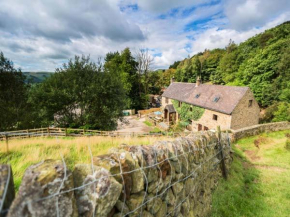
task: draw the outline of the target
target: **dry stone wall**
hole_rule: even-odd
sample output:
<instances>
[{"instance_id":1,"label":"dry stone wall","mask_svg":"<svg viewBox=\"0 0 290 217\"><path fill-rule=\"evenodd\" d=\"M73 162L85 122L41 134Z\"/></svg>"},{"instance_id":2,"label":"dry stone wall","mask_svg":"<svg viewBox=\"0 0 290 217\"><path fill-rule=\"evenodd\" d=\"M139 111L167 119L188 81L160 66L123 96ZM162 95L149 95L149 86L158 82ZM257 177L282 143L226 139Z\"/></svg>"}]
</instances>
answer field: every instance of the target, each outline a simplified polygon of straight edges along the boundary
<instances>
[{"instance_id":1,"label":"dry stone wall","mask_svg":"<svg viewBox=\"0 0 290 217\"><path fill-rule=\"evenodd\" d=\"M286 130L290 129L290 122L285 121L283 122L279 122L263 124L256 125L249 127L244 128L237 130L231 130L232 132L232 141L236 141L242 138L258 135L265 132L273 132L277 131Z\"/></svg>"},{"instance_id":2,"label":"dry stone wall","mask_svg":"<svg viewBox=\"0 0 290 217\"><path fill-rule=\"evenodd\" d=\"M174 217L205 216L210 214L212 191L217 187L218 181L222 176L221 163L223 154L226 167L228 171L232 160L229 139L227 135L223 134L219 143L218 139L215 134L210 133L194 134L185 138L179 138L173 141L161 141L149 146L132 146L122 145L116 149L112 149L109 154L93 157L90 164L77 164L72 172L68 169L63 161L46 160L27 169L18 193L8 213L8 217L18 217L22 216L37 217L79 216L86 217L96 216L101 217L136 217L140 216L147 217L157 217L170 216Z\"/></svg>"}]
</instances>

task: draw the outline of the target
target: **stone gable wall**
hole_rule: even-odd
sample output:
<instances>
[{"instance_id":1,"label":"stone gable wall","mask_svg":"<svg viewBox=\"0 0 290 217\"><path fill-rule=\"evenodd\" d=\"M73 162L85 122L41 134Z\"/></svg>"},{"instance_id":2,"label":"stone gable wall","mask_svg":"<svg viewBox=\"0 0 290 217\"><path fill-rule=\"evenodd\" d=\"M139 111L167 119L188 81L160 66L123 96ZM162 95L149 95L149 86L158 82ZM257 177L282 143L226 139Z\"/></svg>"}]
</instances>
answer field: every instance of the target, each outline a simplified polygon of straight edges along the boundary
<instances>
[{"instance_id":1,"label":"stone gable wall","mask_svg":"<svg viewBox=\"0 0 290 217\"><path fill-rule=\"evenodd\" d=\"M243 128L255 125L257 125L259 122L260 111L259 106L257 102L254 97L253 93L249 90L247 92L238 104L232 113L232 116L230 129L234 129L234 130ZM249 100L253 100L253 103L251 107L248 106L249 102Z\"/></svg>"},{"instance_id":2,"label":"stone gable wall","mask_svg":"<svg viewBox=\"0 0 290 217\"><path fill-rule=\"evenodd\" d=\"M62 161L46 160L30 167L26 171L18 193L9 210L8 217L29 216L33 217L56 216L80 216L89 217L93 216L104 217L119 217L124 216L135 217L139 216L150 217L176 216L180 217L195 216L206 216L210 213L212 193L222 176L221 165L221 154L220 147L223 147L225 164L228 171L232 159L228 135L222 134L221 146L218 145L218 138L212 133L204 133L189 136L185 138L179 138L173 141L161 141L149 146L131 146L123 145L116 149L112 149L109 154L93 157L92 164L77 164L72 173Z\"/></svg>"}]
</instances>

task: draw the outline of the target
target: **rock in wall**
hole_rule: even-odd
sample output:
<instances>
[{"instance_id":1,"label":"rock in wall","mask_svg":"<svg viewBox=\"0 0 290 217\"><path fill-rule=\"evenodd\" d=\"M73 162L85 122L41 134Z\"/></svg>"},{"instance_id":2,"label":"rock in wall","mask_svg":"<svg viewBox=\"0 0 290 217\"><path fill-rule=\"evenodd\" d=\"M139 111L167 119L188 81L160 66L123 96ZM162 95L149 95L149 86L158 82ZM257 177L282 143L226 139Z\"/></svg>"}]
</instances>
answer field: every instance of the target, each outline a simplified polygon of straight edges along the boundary
<instances>
[{"instance_id":1,"label":"rock in wall","mask_svg":"<svg viewBox=\"0 0 290 217\"><path fill-rule=\"evenodd\" d=\"M222 176L221 166L221 145L223 150L225 165L228 170L232 160L229 139L223 135L219 146L217 137L212 133L205 133L201 134L194 134L185 138L179 138L173 141L162 141L146 146L132 146L122 145L118 148L112 149L107 155L97 156L92 159L92 164L77 164L72 174L61 161L48 160L30 167L25 174L18 194L9 212L9 217L20 216L46 216L119 217L123 216L130 217L135 217L139 216L150 217L154 216L158 217L169 216L175 217L205 216L210 213L212 192L217 185L218 181Z\"/></svg>"},{"instance_id":2,"label":"rock in wall","mask_svg":"<svg viewBox=\"0 0 290 217\"><path fill-rule=\"evenodd\" d=\"M50 160L46 160L28 168L25 173L17 196L9 210L8 217L53 217L57 216L70 217L74 217L78 216L74 195L74 191L67 191L74 188L73 178L72 174L64 165L61 161Z\"/></svg>"}]
</instances>

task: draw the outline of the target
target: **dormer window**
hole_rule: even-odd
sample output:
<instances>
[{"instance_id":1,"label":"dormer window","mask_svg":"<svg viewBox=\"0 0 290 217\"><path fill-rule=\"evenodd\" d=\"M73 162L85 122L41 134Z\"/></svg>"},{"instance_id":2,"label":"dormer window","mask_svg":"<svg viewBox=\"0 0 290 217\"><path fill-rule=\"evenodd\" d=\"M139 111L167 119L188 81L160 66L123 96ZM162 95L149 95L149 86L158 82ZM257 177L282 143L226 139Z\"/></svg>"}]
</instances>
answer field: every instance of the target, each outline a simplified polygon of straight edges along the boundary
<instances>
[{"instance_id":1,"label":"dormer window","mask_svg":"<svg viewBox=\"0 0 290 217\"><path fill-rule=\"evenodd\" d=\"M195 97L195 98L199 98L200 96L200 94L196 94Z\"/></svg>"},{"instance_id":2,"label":"dormer window","mask_svg":"<svg viewBox=\"0 0 290 217\"><path fill-rule=\"evenodd\" d=\"M213 99L213 103L214 101L215 103L219 101L220 97L216 97Z\"/></svg>"}]
</instances>

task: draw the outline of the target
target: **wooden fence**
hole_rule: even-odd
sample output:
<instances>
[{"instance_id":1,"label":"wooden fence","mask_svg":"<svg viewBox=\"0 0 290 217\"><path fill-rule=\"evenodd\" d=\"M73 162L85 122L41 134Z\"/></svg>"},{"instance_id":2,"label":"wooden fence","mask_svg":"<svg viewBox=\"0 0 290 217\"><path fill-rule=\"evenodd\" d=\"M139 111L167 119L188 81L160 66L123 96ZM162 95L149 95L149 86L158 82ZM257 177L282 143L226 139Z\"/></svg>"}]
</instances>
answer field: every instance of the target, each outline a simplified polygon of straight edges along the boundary
<instances>
[{"instance_id":1,"label":"wooden fence","mask_svg":"<svg viewBox=\"0 0 290 217\"><path fill-rule=\"evenodd\" d=\"M38 137L70 137L93 136L99 136L120 137L139 137L154 136L158 136L179 137L186 136L191 133L189 132L176 133L172 132L149 133L139 132L128 132L106 131L91 130L81 129L59 128L40 128L36 129L32 129L15 131L0 132L0 141L2 140L6 141L7 150L8 152L8 141L12 139L20 139Z\"/></svg>"}]
</instances>

